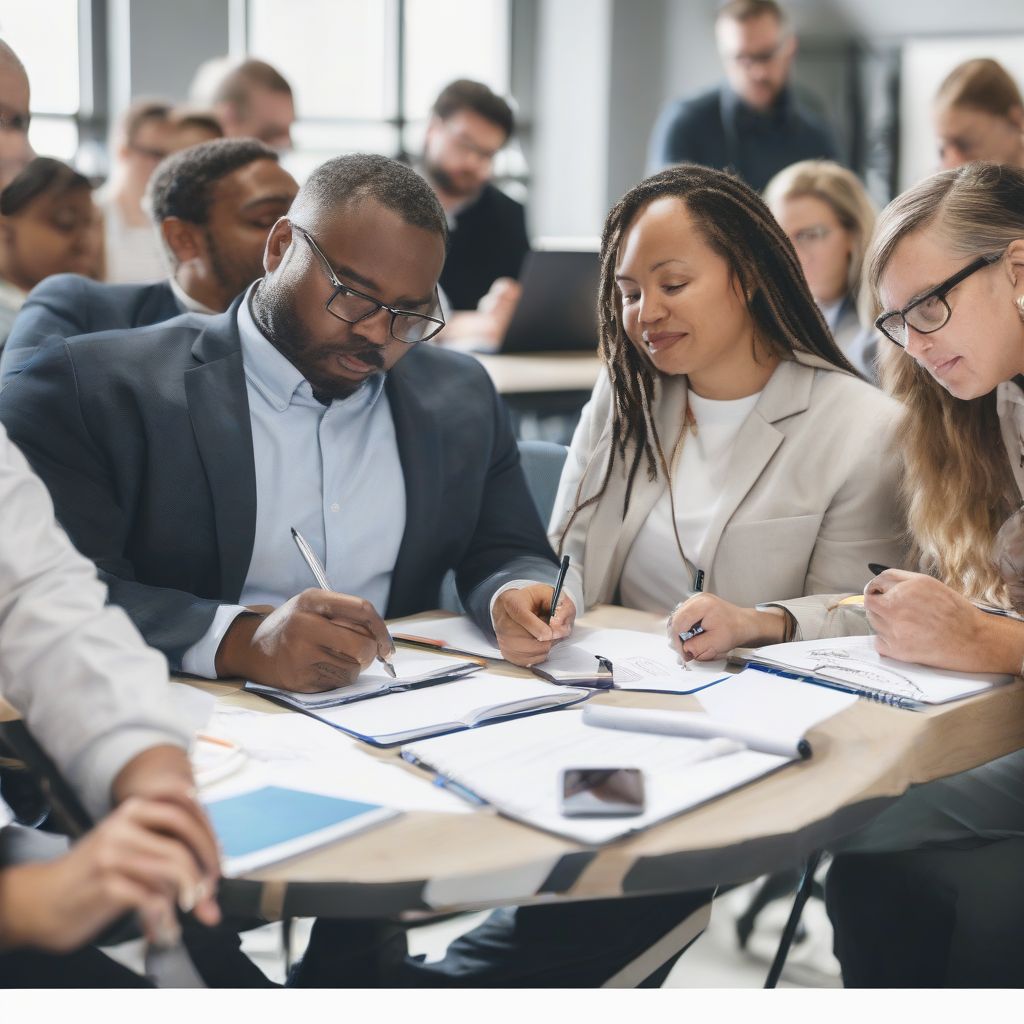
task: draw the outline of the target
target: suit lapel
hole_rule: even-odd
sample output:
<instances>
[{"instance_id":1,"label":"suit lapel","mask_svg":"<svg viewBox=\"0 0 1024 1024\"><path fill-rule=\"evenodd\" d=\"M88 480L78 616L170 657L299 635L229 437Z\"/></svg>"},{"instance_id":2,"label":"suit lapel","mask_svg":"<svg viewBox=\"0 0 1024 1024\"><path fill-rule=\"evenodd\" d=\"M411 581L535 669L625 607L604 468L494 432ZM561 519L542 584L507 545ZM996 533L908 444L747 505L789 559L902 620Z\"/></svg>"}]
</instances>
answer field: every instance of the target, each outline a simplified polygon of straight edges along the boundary
<instances>
[{"instance_id":1,"label":"suit lapel","mask_svg":"<svg viewBox=\"0 0 1024 1024\"><path fill-rule=\"evenodd\" d=\"M769 380L755 408L742 425L733 449L722 494L714 510L700 554L699 566L708 573L706 588L713 591L713 564L722 532L757 481L784 439L784 434L774 423L805 410L809 406L814 369L789 359L780 363Z\"/></svg>"},{"instance_id":2,"label":"suit lapel","mask_svg":"<svg viewBox=\"0 0 1024 1024\"><path fill-rule=\"evenodd\" d=\"M416 385L415 372L417 363L414 352L388 373L385 386L395 428L396 440L404 478L406 498L406 518L404 531L393 574L389 602L389 611L409 607L422 602L422 596L417 594L417 583L423 579L422 564L423 553L435 549L432 540L438 518L442 483L442 455L438 435L431 429L434 419L424 404Z\"/></svg>"},{"instance_id":3,"label":"suit lapel","mask_svg":"<svg viewBox=\"0 0 1024 1024\"><path fill-rule=\"evenodd\" d=\"M199 364L185 372L185 389L189 414L213 503L220 567L221 591L225 600L237 601L243 588L254 545L256 512L256 485L251 424L236 316L239 300L227 312L210 320L210 324L197 338L192 351Z\"/></svg>"}]
</instances>

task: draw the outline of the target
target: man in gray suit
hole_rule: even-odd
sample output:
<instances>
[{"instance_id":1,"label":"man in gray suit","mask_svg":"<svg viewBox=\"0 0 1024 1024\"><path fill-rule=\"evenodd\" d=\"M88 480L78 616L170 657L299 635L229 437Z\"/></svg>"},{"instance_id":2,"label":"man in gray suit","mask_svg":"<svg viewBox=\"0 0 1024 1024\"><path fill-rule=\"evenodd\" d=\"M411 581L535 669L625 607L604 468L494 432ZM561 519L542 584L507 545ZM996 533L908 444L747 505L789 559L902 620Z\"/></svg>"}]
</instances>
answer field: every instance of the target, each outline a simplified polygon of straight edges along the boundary
<instances>
[{"instance_id":1,"label":"man in gray suit","mask_svg":"<svg viewBox=\"0 0 1024 1024\"><path fill-rule=\"evenodd\" d=\"M222 139L200 144L166 158L149 181L148 202L173 272L166 280L149 284L104 284L78 275L62 274L46 279L31 292L16 319L0 358L0 388L16 376L48 338L66 339L80 335L159 323L186 312L205 314L225 312L231 301L263 273L262 260L268 232L290 206L299 186L279 163L276 151L252 139Z\"/></svg>"}]
</instances>

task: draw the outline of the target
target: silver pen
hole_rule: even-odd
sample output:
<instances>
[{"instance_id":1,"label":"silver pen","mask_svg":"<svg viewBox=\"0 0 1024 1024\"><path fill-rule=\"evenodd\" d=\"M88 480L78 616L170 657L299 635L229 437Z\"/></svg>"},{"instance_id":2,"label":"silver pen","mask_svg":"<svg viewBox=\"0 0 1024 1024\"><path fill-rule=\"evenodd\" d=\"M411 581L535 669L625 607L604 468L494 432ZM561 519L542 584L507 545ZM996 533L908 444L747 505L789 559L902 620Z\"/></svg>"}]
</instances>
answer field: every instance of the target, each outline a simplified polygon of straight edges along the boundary
<instances>
[{"instance_id":1,"label":"silver pen","mask_svg":"<svg viewBox=\"0 0 1024 1024\"><path fill-rule=\"evenodd\" d=\"M303 536L292 526L291 535L303 558L313 575L317 584L323 591L334 591L327 578L326 573L317 556ZM395 649L394 642L388 634L391 641L391 650L387 656L378 655L378 659L383 665L385 670L391 678L398 678L392 661Z\"/></svg>"}]
</instances>

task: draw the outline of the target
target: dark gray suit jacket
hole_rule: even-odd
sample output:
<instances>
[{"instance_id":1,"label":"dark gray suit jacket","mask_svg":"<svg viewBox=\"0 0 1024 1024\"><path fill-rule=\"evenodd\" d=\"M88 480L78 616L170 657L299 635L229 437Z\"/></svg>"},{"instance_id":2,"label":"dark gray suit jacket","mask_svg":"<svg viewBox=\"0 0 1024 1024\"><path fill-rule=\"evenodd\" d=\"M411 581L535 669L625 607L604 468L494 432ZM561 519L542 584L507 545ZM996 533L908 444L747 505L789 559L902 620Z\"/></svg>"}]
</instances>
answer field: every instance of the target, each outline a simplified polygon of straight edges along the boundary
<instances>
[{"instance_id":1,"label":"dark gray suit jacket","mask_svg":"<svg viewBox=\"0 0 1024 1024\"><path fill-rule=\"evenodd\" d=\"M114 601L124 607L151 645L163 651L176 670L185 651L205 634L220 603L238 603L248 570L255 536L256 490L251 427L236 314L239 298L225 315L198 318L188 314L152 327L93 335L49 345L0 395L0 420L49 488L61 522L80 551L95 561ZM554 582L558 568L524 479L507 412L484 370L470 357L423 345L407 355L388 375L385 391L390 402L406 489L406 527L392 579L387 616L409 615L436 607L442 577L454 568L461 599L478 623L489 631L489 599L500 585L518 577Z\"/></svg>"},{"instance_id":2,"label":"dark gray suit jacket","mask_svg":"<svg viewBox=\"0 0 1024 1024\"><path fill-rule=\"evenodd\" d=\"M46 279L33 289L19 312L0 356L0 388L25 367L45 340L53 335L64 339L97 332L146 326L166 321L181 314L182 310L167 280L151 284L105 284L75 274L59 274Z\"/></svg>"}]
</instances>

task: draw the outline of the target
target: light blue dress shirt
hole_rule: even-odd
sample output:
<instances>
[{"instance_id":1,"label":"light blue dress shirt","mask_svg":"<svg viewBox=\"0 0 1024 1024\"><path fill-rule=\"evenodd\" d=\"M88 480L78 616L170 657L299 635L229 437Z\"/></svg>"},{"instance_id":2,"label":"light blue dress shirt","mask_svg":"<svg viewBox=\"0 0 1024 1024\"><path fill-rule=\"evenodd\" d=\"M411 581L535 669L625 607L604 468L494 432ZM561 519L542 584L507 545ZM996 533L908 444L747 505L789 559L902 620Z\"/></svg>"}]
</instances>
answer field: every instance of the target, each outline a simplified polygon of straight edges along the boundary
<instances>
[{"instance_id":1,"label":"light blue dress shirt","mask_svg":"<svg viewBox=\"0 0 1024 1024\"><path fill-rule=\"evenodd\" d=\"M405 528L406 516L405 485L383 373L370 376L351 396L325 406L318 402L300 371L261 334L248 309L252 290L237 312L252 431L257 499L254 548L239 605L222 605L206 635L185 653L181 666L190 673L215 679L215 655L226 630L245 605L266 604L277 606L316 583L291 537L290 526L301 532L320 559L334 590L368 599L383 617L388 602L392 574Z\"/></svg>"}]
</instances>

